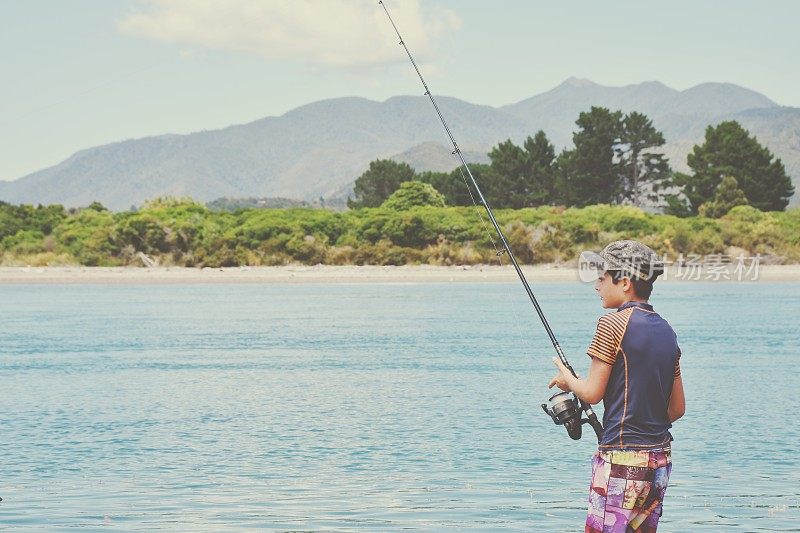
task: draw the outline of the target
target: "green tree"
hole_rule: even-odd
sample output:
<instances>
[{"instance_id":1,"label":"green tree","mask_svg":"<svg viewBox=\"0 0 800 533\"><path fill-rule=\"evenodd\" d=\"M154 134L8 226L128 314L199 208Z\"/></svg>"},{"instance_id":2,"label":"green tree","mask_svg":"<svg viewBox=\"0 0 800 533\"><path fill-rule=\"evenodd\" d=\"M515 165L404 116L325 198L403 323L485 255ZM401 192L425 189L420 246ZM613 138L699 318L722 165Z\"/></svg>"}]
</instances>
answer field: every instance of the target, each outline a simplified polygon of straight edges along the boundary
<instances>
[{"instance_id":1,"label":"green tree","mask_svg":"<svg viewBox=\"0 0 800 533\"><path fill-rule=\"evenodd\" d=\"M722 180L717 190L713 200L706 202L699 207L699 215L711 218L719 218L725 215L734 207L748 204L745 194L738 186L737 180L731 176L726 176Z\"/></svg>"},{"instance_id":2,"label":"green tree","mask_svg":"<svg viewBox=\"0 0 800 533\"><path fill-rule=\"evenodd\" d=\"M619 184L619 164L615 160L615 147L620 143L623 132L622 115L621 111L612 112L606 108L593 106L589 112L581 112L576 124L580 129L573 134L574 149L566 150L559 155L557 163L560 170L557 180L558 196L566 205L581 206L605 203L610 204L617 200L621 192Z\"/></svg>"},{"instance_id":3,"label":"green tree","mask_svg":"<svg viewBox=\"0 0 800 533\"><path fill-rule=\"evenodd\" d=\"M468 175L465 169L460 166L448 173L436 172L426 172L416 175L415 179L431 185L444 196L447 205L456 206L472 206L473 198L476 203L480 201ZM501 191L502 187L494 185L495 176L490 165L474 163L469 165L470 171L475 178L485 195L490 188L494 191ZM487 196L487 201L494 206L494 202Z\"/></svg>"},{"instance_id":4,"label":"green tree","mask_svg":"<svg viewBox=\"0 0 800 533\"><path fill-rule=\"evenodd\" d=\"M783 210L794 192L794 188L781 160L777 159L736 121L725 121L715 127L709 126L706 130L704 144L695 146L687 159L688 164L694 173L690 175L684 174L676 175L676 184L683 187L682 191L688 200L692 212L697 213L701 204L713 199L720 184L725 176L734 176L750 205L761 210Z\"/></svg>"},{"instance_id":5,"label":"green tree","mask_svg":"<svg viewBox=\"0 0 800 533\"><path fill-rule=\"evenodd\" d=\"M556 195L555 187L556 167L556 158L555 149L543 130L539 130L532 139L529 135L523 145L527 153L530 166L531 189L530 194L531 206L537 206L554 202Z\"/></svg>"},{"instance_id":6,"label":"green tree","mask_svg":"<svg viewBox=\"0 0 800 533\"><path fill-rule=\"evenodd\" d=\"M418 181L408 181L401 184L399 188L382 204L382 207L395 210L407 210L413 207L422 206L426 206L445 207L445 197L435 189L432 185Z\"/></svg>"},{"instance_id":7,"label":"green tree","mask_svg":"<svg viewBox=\"0 0 800 533\"><path fill-rule=\"evenodd\" d=\"M664 155L652 150L665 145L664 135L654 127L652 121L646 115L636 112L631 112L623 118L620 142L614 149L620 165L619 181L620 199L630 201L635 207L641 207L643 200L657 201L660 197L660 192L663 186L669 184L670 168Z\"/></svg>"},{"instance_id":8,"label":"green tree","mask_svg":"<svg viewBox=\"0 0 800 533\"><path fill-rule=\"evenodd\" d=\"M356 179L354 186L354 199L348 198L348 207L352 209L363 207L378 207L404 182L414 180L414 171L407 163L400 163L390 160L375 160L370 163L368 170Z\"/></svg>"},{"instance_id":9,"label":"green tree","mask_svg":"<svg viewBox=\"0 0 800 533\"><path fill-rule=\"evenodd\" d=\"M510 139L497 145L490 153L493 191L491 203L499 207L521 208L538 206L552 201L554 194L554 176L555 150L543 131L539 130L534 137L528 136L521 147L514 144Z\"/></svg>"},{"instance_id":10,"label":"green tree","mask_svg":"<svg viewBox=\"0 0 800 533\"><path fill-rule=\"evenodd\" d=\"M527 180L529 172L529 166L524 149L516 145L510 139L496 145L488 154L491 161L492 187L492 193L490 203L499 208L505 207L520 208L526 204L527 190Z\"/></svg>"}]
</instances>

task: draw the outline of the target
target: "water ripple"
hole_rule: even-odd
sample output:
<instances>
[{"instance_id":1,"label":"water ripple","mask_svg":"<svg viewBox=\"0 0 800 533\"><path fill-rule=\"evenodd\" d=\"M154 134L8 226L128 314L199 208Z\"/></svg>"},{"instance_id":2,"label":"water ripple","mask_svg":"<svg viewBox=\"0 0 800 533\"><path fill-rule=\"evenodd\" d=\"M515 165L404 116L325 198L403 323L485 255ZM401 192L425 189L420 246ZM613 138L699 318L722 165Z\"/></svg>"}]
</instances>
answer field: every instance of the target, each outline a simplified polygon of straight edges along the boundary
<instances>
[{"instance_id":1,"label":"water ripple","mask_svg":"<svg viewBox=\"0 0 800 533\"><path fill-rule=\"evenodd\" d=\"M0 528L10 530L192 530L353 531L442 530L575 531L583 523L591 441L572 442L542 414L538 405L546 396L552 348L517 285L430 284L422 285L206 286L3 286L0 373L3 475L0 479ZM800 468L796 450L800 429L778 406L788 406L797 387L796 347L798 284L690 285L673 284L657 289L653 303L679 332L689 411L675 428L675 463L661 528L665 531L796 531L800 518ZM579 369L588 366L583 353L600 312L590 288L548 283L535 291L566 351Z\"/></svg>"}]
</instances>

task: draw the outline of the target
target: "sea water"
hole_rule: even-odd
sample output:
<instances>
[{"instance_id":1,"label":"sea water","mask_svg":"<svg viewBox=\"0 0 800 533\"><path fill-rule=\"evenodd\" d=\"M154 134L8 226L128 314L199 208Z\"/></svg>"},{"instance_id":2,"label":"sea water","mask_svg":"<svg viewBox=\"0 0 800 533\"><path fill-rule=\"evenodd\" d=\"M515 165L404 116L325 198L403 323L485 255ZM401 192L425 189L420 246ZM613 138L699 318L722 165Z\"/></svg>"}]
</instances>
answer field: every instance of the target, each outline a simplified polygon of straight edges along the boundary
<instances>
[{"instance_id":1,"label":"sea water","mask_svg":"<svg viewBox=\"0 0 800 533\"><path fill-rule=\"evenodd\" d=\"M583 440L573 441L540 410L554 371L552 346L518 283L215 285L0 285L0 498L0 526L12 530L299 530L309 531L494 530L555 532L581 530L585 515L591 455L596 445L587 425ZM674 427L673 468L660 531L797 531L800 526L800 442L798 346L800 283L658 283L651 302L678 332L688 412ZM584 353L602 310L590 284L532 282L546 315L575 368L585 373L590 361Z\"/></svg>"}]
</instances>

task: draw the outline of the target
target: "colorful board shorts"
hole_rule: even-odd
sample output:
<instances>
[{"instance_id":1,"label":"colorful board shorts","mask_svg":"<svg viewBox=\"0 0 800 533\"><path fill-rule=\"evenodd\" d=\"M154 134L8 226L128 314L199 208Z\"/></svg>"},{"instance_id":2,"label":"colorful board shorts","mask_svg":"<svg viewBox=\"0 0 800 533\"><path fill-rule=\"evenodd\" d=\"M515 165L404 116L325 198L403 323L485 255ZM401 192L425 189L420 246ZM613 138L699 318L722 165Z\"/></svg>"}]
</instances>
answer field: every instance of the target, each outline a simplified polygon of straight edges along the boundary
<instances>
[{"instance_id":1,"label":"colorful board shorts","mask_svg":"<svg viewBox=\"0 0 800 533\"><path fill-rule=\"evenodd\" d=\"M659 450L629 451L599 451L593 456L592 479L590 489L588 514L584 533L625 533L629 532L648 533L656 532L659 519L662 513L662 506L672 466L670 448Z\"/></svg>"}]
</instances>

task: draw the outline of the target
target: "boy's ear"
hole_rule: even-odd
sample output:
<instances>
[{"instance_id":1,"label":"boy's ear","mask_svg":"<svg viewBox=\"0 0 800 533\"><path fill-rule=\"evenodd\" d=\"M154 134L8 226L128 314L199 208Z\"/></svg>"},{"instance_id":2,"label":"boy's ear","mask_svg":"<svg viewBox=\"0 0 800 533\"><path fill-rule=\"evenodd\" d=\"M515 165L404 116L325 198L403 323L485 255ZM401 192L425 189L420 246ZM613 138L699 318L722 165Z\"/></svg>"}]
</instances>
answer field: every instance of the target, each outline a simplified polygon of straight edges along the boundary
<instances>
[{"instance_id":1,"label":"boy's ear","mask_svg":"<svg viewBox=\"0 0 800 533\"><path fill-rule=\"evenodd\" d=\"M622 285L623 291L628 292L628 291L633 289L633 285L631 279L627 277L622 278L623 287Z\"/></svg>"}]
</instances>

